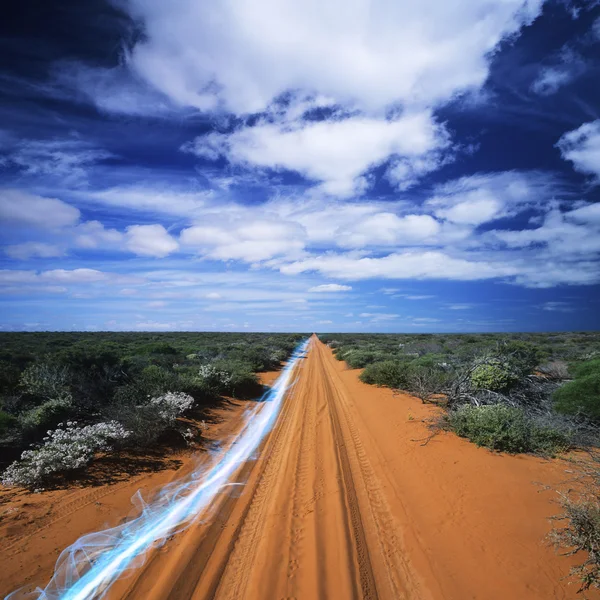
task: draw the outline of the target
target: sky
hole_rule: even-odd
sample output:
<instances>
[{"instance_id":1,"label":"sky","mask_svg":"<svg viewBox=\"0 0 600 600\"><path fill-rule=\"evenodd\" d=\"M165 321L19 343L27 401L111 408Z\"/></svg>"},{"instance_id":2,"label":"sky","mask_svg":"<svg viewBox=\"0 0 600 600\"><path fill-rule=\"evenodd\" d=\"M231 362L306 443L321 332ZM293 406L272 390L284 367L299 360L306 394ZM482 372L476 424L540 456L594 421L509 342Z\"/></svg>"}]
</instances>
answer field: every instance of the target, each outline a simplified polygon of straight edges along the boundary
<instances>
[{"instance_id":1,"label":"sky","mask_svg":"<svg viewBox=\"0 0 600 600\"><path fill-rule=\"evenodd\" d=\"M600 6L599 0L200 0L23 0L3 8L0 34L0 330L448 332L586 330L600 328Z\"/></svg>"}]
</instances>

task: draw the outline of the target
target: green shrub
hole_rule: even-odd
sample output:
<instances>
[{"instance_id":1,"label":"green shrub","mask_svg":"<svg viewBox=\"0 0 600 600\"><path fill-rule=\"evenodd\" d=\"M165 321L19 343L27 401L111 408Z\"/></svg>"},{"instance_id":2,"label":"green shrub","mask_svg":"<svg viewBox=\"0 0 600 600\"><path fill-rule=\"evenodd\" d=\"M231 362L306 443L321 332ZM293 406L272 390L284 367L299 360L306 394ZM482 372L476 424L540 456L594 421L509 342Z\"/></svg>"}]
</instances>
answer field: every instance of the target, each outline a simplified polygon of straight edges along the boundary
<instances>
[{"instance_id":1,"label":"green shrub","mask_svg":"<svg viewBox=\"0 0 600 600\"><path fill-rule=\"evenodd\" d=\"M115 391L114 398L115 402L122 403L140 404L145 402L151 397L157 396L180 388L179 378L177 374L156 365L151 365L144 368L139 375L126 385L120 387Z\"/></svg>"},{"instance_id":2,"label":"green shrub","mask_svg":"<svg viewBox=\"0 0 600 600\"><path fill-rule=\"evenodd\" d=\"M363 351L353 350L354 351L349 351L344 355L344 359L348 366L353 369L363 368L377 360L378 355L372 352L367 352Z\"/></svg>"},{"instance_id":3,"label":"green shrub","mask_svg":"<svg viewBox=\"0 0 600 600\"><path fill-rule=\"evenodd\" d=\"M592 372L591 374L576 378L572 381L566 383L557 390L553 395L555 411L565 414L581 414L593 420L600 420L600 372ZM584 369L579 372L585 373L589 371Z\"/></svg>"},{"instance_id":4,"label":"green shrub","mask_svg":"<svg viewBox=\"0 0 600 600\"><path fill-rule=\"evenodd\" d=\"M69 376L68 368L42 362L32 364L21 373L20 382L20 386L24 393L35 397L49 399L61 396L68 390Z\"/></svg>"},{"instance_id":5,"label":"green shrub","mask_svg":"<svg viewBox=\"0 0 600 600\"><path fill-rule=\"evenodd\" d=\"M360 375L360 379L365 383L372 384L394 388L406 389L409 382L406 364L395 361L389 360L369 364Z\"/></svg>"},{"instance_id":6,"label":"green shrub","mask_svg":"<svg viewBox=\"0 0 600 600\"><path fill-rule=\"evenodd\" d=\"M474 407L467 404L450 413L448 418L452 428L459 436L464 437L480 446L484 446L493 450L504 451L513 453L526 452L536 452L547 455L551 455L569 448L569 440L559 431L550 427L536 425L521 409L504 405L497 405Z\"/></svg>"},{"instance_id":7,"label":"green shrub","mask_svg":"<svg viewBox=\"0 0 600 600\"><path fill-rule=\"evenodd\" d=\"M0 436L8 432L12 429L18 424L18 420L14 416L0 410Z\"/></svg>"},{"instance_id":8,"label":"green shrub","mask_svg":"<svg viewBox=\"0 0 600 600\"><path fill-rule=\"evenodd\" d=\"M56 427L60 422L72 415L73 409L73 402L72 398L68 393L60 397L49 400L36 407L21 413L18 417L18 421L23 433L27 437L35 437L36 434L45 433L48 429Z\"/></svg>"},{"instance_id":9,"label":"green shrub","mask_svg":"<svg viewBox=\"0 0 600 600\"><path fill-rule=\"evenodd\" d=\"M471 383L475 389L483 389L493 391L502 391L507 389L516 383L518 379L507 364L498 359L491 359L486 362L476 365L471 373Z\"/></svg>"},{"instance_id":10,"label":"green shrub","mask_svg":"<svg viewBox=\"0 0 600 600\"><path fill-rule=\"evenodd\" d=\"M175 355L179 353L174 347L167 343L161 342L157 342L140 347L139 352L145 354L156 354Z\"/></svg>"},{"instance_id":11,"label":"green shrub","mask_svg":"<svg viewBox=\"0 0 600 600\"><path fill-rule=\"evenodd\" d=\"M583 362L573 366L571 370L573 374L574 378L580 378L591 375L600 373L600 359L595 359Z\"/></svg>"},{"instance_id":12,"label":"green shrub","mask_svg":"<svg viewBox=\"0 0 600 600\"><path fill-rule=\"evenodd\" d=\"M503 343L500 347L499 354L507 360L513 370L521 377L529 374L548 357L548 352L529 342L515 340L511 340Z\"/></svg>"}]
</instances>

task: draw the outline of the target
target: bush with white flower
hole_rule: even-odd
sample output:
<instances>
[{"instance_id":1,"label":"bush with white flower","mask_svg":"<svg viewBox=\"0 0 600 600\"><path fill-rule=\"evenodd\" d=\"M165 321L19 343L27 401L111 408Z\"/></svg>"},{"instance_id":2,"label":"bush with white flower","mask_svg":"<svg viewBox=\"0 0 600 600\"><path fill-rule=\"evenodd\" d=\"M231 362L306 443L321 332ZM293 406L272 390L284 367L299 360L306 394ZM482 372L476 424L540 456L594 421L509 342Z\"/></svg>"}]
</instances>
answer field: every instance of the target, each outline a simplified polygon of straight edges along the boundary
<instances>
[{"instance_id":1,"label":"bush with white flower","mask_svg":"<svg viewBox=\"0 0 600 600\"><path fill-rule=\"evenodd\" d=\"M92 425L78 426L77 422L70 421L56 429L49 431L42 444L39 448L22 452L20 461L13 462L3 473L1 481L3 485L33 488L39 488L47 481L48 477L54 474L80 468L90 463L97 452L110 449L115 442L119 442L127 438L130 434L122 425L115 421L103 422Z\"/></svg>"},{"instance_id":2,"label":"bush with white flower","mask_svg":"<svg viewBox=\"0 0 600 600\"><path fill-rule=\"evenodd\" d=\"M169 392L161 396L150 399L150 405L156 407L159 417L168 423L173 424L178 417L192 407L194 403L194 398L187 394L180 392Z\"/></svg>"},{"instance_id":3,"label":"bush with white flower","mask_svg":"<svg viewBox=\"0 0 600 600\"><path fill-rule=\"evenodd\" d=\"M231 388L232 382L232 374L227 371L218 369L214 364L205 364L200 367L198 373L198 378L199 382L206 392L210 394L217 395L225 393Z\"/></svg>"}]
</instances>

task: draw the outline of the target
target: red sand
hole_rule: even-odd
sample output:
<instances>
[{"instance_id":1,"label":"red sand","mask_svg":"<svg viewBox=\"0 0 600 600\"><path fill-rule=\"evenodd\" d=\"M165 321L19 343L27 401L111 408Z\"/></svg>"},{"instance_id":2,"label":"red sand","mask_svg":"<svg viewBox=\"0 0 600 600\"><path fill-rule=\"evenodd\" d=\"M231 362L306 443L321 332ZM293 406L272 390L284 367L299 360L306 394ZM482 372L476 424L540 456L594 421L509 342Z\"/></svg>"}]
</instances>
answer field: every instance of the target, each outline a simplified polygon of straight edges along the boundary
<instances>
[{"instance_id":1,"label":"red sand","mask_svg":"<svg viewBox=\"0 0 600 600\"><path fill-rule=\"evenodd\" d=\"M302 364L298 381L285 402L278 424L262 447L259 459L244 466L237 478L247 483L241 494L219 497L213 521L193 526L150 556L145 566L114 586L109 597L151 600L217 598L245 599L280 598L331 598L533 600L576 598L577 586L563 579L577 559L560 557L543 540L551 525L546 518L558 512L555 493L534 482L556 487L569 478L564 461L494 454L449 434L439 434L423 447L419 441L430 435L422 420L437 410L413 398L362 384L354 371L334 359L330 351L315 339L308 357ZM45 584L59 551L84 533L115 523L130 511L129 498L138 487L150 489L179 475L172 469L110 486L34 494L21 493L1 505L0 533L12 548L2 545L0 594L25 583ZM207 436L226 437L238 428L242 403L233 403L225 421L210 429Z\"/></svg>"}]
</instances>

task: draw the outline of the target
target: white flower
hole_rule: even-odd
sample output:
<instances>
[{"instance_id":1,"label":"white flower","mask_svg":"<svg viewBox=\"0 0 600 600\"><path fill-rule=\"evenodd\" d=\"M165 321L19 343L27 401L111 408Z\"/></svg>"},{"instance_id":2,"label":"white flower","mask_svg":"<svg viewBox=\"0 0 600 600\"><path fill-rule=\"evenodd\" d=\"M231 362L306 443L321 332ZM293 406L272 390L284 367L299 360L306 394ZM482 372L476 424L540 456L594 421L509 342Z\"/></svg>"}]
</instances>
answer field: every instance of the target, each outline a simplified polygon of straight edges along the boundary
<instances>
[{"instance_id":1,"label":"white flower","mask_svg":"<svg viewBox=\"0 0 600 600\"><path fill-rule=\"evenodd\" d=\"M110 442L124 439L131 434L121 425L115 421L104 422L77 428L76 422L70 421L55 430L49 432L41 447L34 450L27 450L22 453L20 461L13 462L5 471L1 480L2 484L12 486L38 487L50 474L79 468L89 463L97 451L110 449Z\"/></svg>"}]
</instances>

